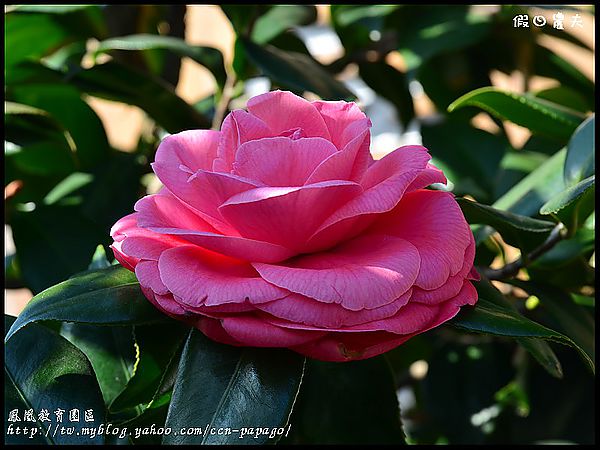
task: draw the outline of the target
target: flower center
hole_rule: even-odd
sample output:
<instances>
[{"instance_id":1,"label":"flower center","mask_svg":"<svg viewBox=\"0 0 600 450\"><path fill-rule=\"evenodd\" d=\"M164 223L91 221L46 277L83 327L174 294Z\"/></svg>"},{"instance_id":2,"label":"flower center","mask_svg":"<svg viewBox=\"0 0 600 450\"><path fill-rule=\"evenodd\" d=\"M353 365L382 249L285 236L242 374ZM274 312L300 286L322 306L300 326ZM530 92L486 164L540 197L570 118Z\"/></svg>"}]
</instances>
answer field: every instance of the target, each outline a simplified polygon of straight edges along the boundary
<instances>
[{"instance_id":1,"label":"flower center","mask_svg":"<svg viewBox=\"0 0 600 450\"><path fill-rule=\"evenodd\" d=\"M279 135L279 136L292 138L290 139L294 140L298 140L298 139L307 137L307 136L303 128L299 127L297 127L285 131L280 134Z\"/></svg>"}]
</instances>

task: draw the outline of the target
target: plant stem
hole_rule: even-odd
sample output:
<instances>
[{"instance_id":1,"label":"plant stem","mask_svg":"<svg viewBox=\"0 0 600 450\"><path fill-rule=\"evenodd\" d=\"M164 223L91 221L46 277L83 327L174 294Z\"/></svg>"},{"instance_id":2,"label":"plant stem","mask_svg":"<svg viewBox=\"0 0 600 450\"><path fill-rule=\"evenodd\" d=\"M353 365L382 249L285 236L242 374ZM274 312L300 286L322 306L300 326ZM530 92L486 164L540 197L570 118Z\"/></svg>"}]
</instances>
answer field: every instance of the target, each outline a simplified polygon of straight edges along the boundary
<instances>
[{"instance_id":1,"label":"plant stem","mask_svg":"<svg viewBox=\"0 0 600 450\"><path fill-rule=\"evenodd\" d=\"M521 257L515 261L506 265L500 269L482 268L478 268L478 270L482 275L491 280L501 280L514 277L521 269L526 267L542 255L552 249L558 242L564 238L564 225L559 222L554 228L544 243L523 257Z\"/></svg>"}]
</instances>

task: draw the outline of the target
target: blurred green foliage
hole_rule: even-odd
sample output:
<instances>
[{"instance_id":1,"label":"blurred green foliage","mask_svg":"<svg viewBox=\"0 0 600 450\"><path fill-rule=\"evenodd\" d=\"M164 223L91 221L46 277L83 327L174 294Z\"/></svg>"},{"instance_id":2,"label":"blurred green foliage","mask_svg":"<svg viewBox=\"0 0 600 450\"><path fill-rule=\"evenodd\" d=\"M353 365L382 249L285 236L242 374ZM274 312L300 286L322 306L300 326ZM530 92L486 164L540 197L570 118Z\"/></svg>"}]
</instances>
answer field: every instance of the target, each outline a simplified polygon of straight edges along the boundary
<instances>
[{"instance_id":1,"label":"blurred green foliage","mask_svg":"<svg viewBox=\"0 0 600 450\"><path fill-rule=\"evenodd\" d=\"M524 444L555 441L585 444L594 442L594 271L595 229L594 82L540 41L548 36L590 51L587 45L570 33L551 27L514 28L513 16L538 13L522 6L476 7L461 5L334 5L329 8L332 27L345 49L342 57L324 66L313 58L294 29L317 21L316 7L300 5L225 5L221 7L236 33L233 63L227 68L220 50L185 43L184 5L20 5L5 8L5 186L11 187L5 206L5 222L12 227L16 253L5 258L6 287L27 287L36 294L77 274L74 278L37 296L13 326L5 352L7 377L5 412L29 404L50 409L68 403L103 410L103 421L134 426L181 424L203 408L218 414L242 414L276 425L282 423L298 395L285 443L377 443ZM139 292L133 274L110 265L103 252L110 243L109 229L145 192L156 145L164 134L216 125L248 80L258 75L269 77L272 87L312 93L329 100L356 98L353 92L336 77L348 68L355 68L367 85L393 105L404 128L416 123L435 162L452 181L454 194L478 201L460 200L477 240L477 261L484 278L478 285L480 302L445 326L416 337L384 356L343 365L301 361L288 353L277 358L206 343L186 327L156 314ZM147 115L134 152L111 147L101 121L86 101L92 96L137 106ZM175 93L183 56L207 68L214 77L214 94L191 106ZM235 390L259 389L277 400L278 409L270 412L244 403L243 395L224 401L221 388L229 382ZM506 92L492 86L490 72L523 74L523 92ZM434 121L418 117L411 90L420 86L438 111ZM514 149L505 127L509 121L532 132L524 147ZM497 125L494 133L475 127L471 119L481 112ZM536 75L554 80L551 88L533 92L529 83ZM51 364L60 360L62 373L36 372L38 365ZM575 13L594 13L593 8L561 7L567 19ZM146 436L119 443L161 443L161 436ZM393 51L402 55L403 70L387 63ZM212 383L210 400L196 392L200 383ZM248 376L256 370L269 376L258 386ZM504 242L522 252L515 262ZM190 399L204 398L205 403L190 407ZM503 281L493 286L485 276ZM7 442L20 442L17 436L7 436Z\"/></svg>"}]
</instances>

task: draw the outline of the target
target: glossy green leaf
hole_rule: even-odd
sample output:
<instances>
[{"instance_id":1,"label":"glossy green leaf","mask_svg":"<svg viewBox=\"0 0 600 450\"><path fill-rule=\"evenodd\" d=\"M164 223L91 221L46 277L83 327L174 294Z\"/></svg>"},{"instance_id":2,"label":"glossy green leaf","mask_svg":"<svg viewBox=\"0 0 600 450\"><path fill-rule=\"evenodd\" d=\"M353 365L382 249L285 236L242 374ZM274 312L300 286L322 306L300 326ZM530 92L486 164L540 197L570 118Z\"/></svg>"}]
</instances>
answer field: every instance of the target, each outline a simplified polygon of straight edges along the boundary
<instances>
[{"instance_id":1,"label":"glossy green leaf","mask_svg":"<svg viewBox=\"0 0 600 450\"><path fill-rule=\"evenodd\" d=\"M62 205L56 204L48 206L32 202L23 206L24 210L17 210L12 213L10 223L13 229L13 235L24 279L29 287L35 294L66 279L70 276L87 268L90 257L99 243L110 244L107 230L100 226L97 220L90 219L83 216L77 205Z\"/></svg>"},{"instance_id":2,"label":"glossy green leaf","mask_svg":"<svg viewBox=\"0 0 600 450\"><path fill-rule=\"evenodd\" d=\"M568 139L585 117L581 113L551 102L529 95L524 95L503 91L493 87L484 87L473 91L461 97L448 106L449 113L465 106L473 106L478 107L501 119L510 121L527 128L533 132L564 140Z\"/></svg>"},{"instance_id":3,"label":"glossy green leaf","mask_svg":"<svg viewBox=\"0 0 600 450\"><path fill-rule=\"evenodd\" d=\"M161 80L114 61L96 65L88 69L73 73L69 81L85 93L110 100L122 102L138 106L169 132L174 133L189 129L202 128L210 128L210 122L191 106L175 94L173 88Z\"/></svg>"},{"instance_id":4,"label":"glossy green leaf","mask_svg":"<svg viewBox=\"0 0 600 450\"><path fill-rule=\"evenodd\" d=\"M10 67L21 61L28 59L37 59L47 54L52 50L64 43L69 37L69 32L55 22L51 17L46 15L14 14L5 15L5 47L7 50L5 60L5 71Z\"/></svg>"},{"instance_id":5,"label":"glossy green leaf","mask_svg":"<svg viewBox=\"0 0 600 450\"><path fill-rule=\"evenodd\" d=\"M142 50L163 49L171 51L181 56L185 56L202 65L211 71L221 89L223 88L227 76L224 67L223 57L220 51L214 48L187 44L183 39L170 36L164 36L148 34L134 34L132 35L111 38L100 42L95 52L96 54L113 50Z\"/></svg>"},{"instance_id":6,"label":"glossy green leaf","mask_svg":"<svg viewBox=\"0 0 600 450\"><path fill-rule=\"evenodd\" d=\"M534 338L522 337L517 339L520 345L536 358L536 359L547 371L549 373L556 378L563 378L563 369L556 355L548 343L540 339Z\"/></svg>"},{"instance_id":7,"label":"glossy green leaf","mask_svg":"<svg viewBox=\"0 0 600 450\"><path fill-rule=\"evenodd\" d=\"M154 323L168 320L166 316L158 311L143 295L134 274L121 266L113 266L109 268L87 272L72 278L48 289L35 296L27 305L7 334L6 340L23 328L34 322L45 321L54 321L71 322L104 325L124 325Z\"/></svg>"},{"instance_id":8,"label":"glossy green leaf","mask_svg":"<svg viewBox=\"0 0 600 450\"><path fill-rule=\"evenodd\" d=\"M181 347L189 331L189 327L175 321L169 323L135 327L134 333L138 356L134 372L124 389L119 394L110 405L111 413L139 406L146 408L151 401L158 401L154 396L165 373L174 356L179 355Z\"/></svg>"},{"instance_id":9,"label":"glossy green leaf","mask_svg":"<svg viewBox=\"0 0 600 450\"><path fill-rule=\"evenodd\" d=\"M531 264L531 267L549 269L559 271L560 267L568 264L577 258L583 255L589 255L595 248L595 234L593 229L580 228L573 236L568 239L564 239L560 241L548 251L543 254Z\"/></svg>"},{"instance_id":10,"label":"glossy green leaf","mask_svg":"<svg viewBox=\"0 0 600 450\"><path fill-rule=\"evenodd\" d=\"M94 6L91 5L25 5L9 5L8 10L4 12L24 12L35 13L58 14L64 14L89 8Z\"/></svg>"},{"instance_id":11,"label":"glossy green leaf","mask_svg":"<svg viewBox=\"0 0 600 450\"><path fill-rule=\"evenodd\" d=\"M475 307L463 307L457 317L448 322L453 326L473 332L518 338L540 338L558 342L562 344L570 345L578 351L583 359L594 372L594 363L593 356L567 336L544 326L525 317L515 311L501 307L480 297Z\"/></svg>"},{"instance_id":12,"label":"glossy green leaf","mask_svg":"<svg viewBox=\"0 0 600 450\"><path fill-rule=\"evenodd\" d=\"M106 252L103 245L98 245L92 257L92 260L88 266L88 270L95 270L107 268L111 266L111 265L107 258Z\"/></svg>"},{"instance_id":13,"label":"glossy green leaf","mask_svg":"<svg viewBox=\"0 0 600 450\"><path fill-rule=\"evenodd\" d=\"M448 5L444 8L434 8L426 14L421 14L415 17L407 16L407 21L401 29L399 35L398 49L404 58L409 70L418 68L423 62L440 53L463 48L473 44L484 38L488 32L491 24L489 16L472 13L461 7Z\"/></svg>"},{"instance_id":14,"label":"glossy green leaf","mask_svg":"<svg viewBox=\"0 0 600 450\"><path fill-rule=\"evenodd\" d=\"M201 427L203 435L179 435L175 432L163 437L163 444L251 444L275 443L282 435L271 437L267 434L241 436L243 429L262 427L286 427L293 406L299 389L304 369L304 358L288 350L248 348L240 348L219 344L208 339L194 328L190 333L183 351L168 413L166 425L176 431L184 427ZM230 427L241 431L227 435L212 434L211 430L220 427Z\"/></svg>"},{"instance_id":15,"label":"glossy green leaf","mask_svg":"<svg viewBox=\"0 0 600 450\"><path fill-rule=\"evenodd\" d=\"M94 178L91 174L80 172L76 172L70 174L55 186L45 197L43 201L46 205L51 205L57 202L78 190L82 187L92 182Z\"/></svg>"},{"instance_id":16,"label":"glossy green leaf","mask_svg":"<svg viewBox=\"0 0 600 450\"><path fill-rule=\"evenodd\" d=\"M566 184L570 186L575 184L587 178L595 173L595 117L593 114L579 126L572 137L568 145L564 169L564 175Z\"/></svg>"},{"instance_id":17,"label":"glossy green leaf","mask_svg":"<svg viewBox=\"0 0 600 450\"><path fill-rule=\"evenodd\" d=\"M553 222L543 220L535 219L496 209L492 207L462 198L457 199L457 200L467 220L470 224L483 224L490 225L499 232L507 243L526 251L534 249L544 241L555 226Z\"/></svg>"},{"instance_id":18,"label":"glossy green leaf","mask_svg":"<svg viewBox=\"0 0 600 450\"><path fill-rule=\"evenodd\" d=\"M556 378L562 378L563 372L561 364L553 350L548 343L543 339L532 337L518 337L514 339L537 360L545 369L549 374ZM492 284L487 279L483 278L476 285L477 290L480 297L484 298L500 309L506 310L510 313L519 314L515 306L514 302L510 301Z\"/></svg>"},{"instance_id":19,"label":"glossy green leaf","mask_svg":"<svg viewBox=\"0 0 600 450\"><path fill-rule=\"evenodd\" d=\"M28 85L10 87L9 96L16 101L48 111L69 133L75 145L77 159L83 168L91 168L107 156L109 149L107 137L102 122L91 107L82 99L80 93L73 86L50 84L28 84Z\"/></svg>"},{"instance_id":20,"label":"glossy green leaf","mask_svg":"<svg viewBox=\"0 0 600 450\"><path fill-rule=\"evenodd\" d=\"M312 5L273 5L267 12L259 17L254 24L252 31L251 38L256 43L261 45L265 44L283 32L293 27L309 24L316 19L316 8Z\"/></svg>"},{"instance_id":21,"label":"glossy green leaf","mask_svg":"<svg viewBox=\"0 0 600 450\"><path fill-rule=\"evenodd\" d=\"M423 141L423 145L429 149L435 161L443 163L446 175L455 186L454 192L460 195L469 194L483 201L488 200L493 201L494 182L503 156L511 148L506 138L475 128L459 120L448 118L444 122L430 125L424 123L421 129ZM465 161L470 161L466 165Z\"/></svg>"},{"instance_id":22,"label":"glossy green leaf","mask_svg":"<svg viewBox=\"0 0 600 450\"><path fill-rule=\"evenodd\" d=\"M92 437L84 433L84 429L91 427L95 428L104 422L105 410L100 390L92 367L84 354L65 339L53 331L39 324L33 324L5 345L5 412L16 409L21 421L13 423L13 427L22 426L37 427L37 439L31 439L28 443L38 443L42 440L51 444L103 444L104 436L99 434ZM60 408L64 411L63 424L73 427L73 432L69 434L58 432L58 425L53 413ZM5 433L5 444L24 443L23 436ZM68 414L71 409L79 409L81 416L80 422L68 423ZM24 411L34 409L35 422L23 422ZM50 422L40 421L38 414L43 410L48 410ZM82 419L86 410L92 410L94 420L86 422Z\"/></svg>"},{"instance_id":23,"label":"glossy green leaf","mask_svg":"<svg viewBox=\"0 0 600 450\"><path fill-rule=\"evenodd\" d=\"M338 81L313 59L307 55L293 52L284 52L270 45L260 46L244 38L239 38L245 52L249 59L269 77L277 83L297 91L311 91L326 100L353 100L355 95Z\"/></svg>"},{"instance_id":24,"label":"glossy green leaf","mask_svg":"<svg viewBox=\"0 0 600 450\"><path fill-rule=\"evenodd\" d=\"M79 323L62 323L60 334L85 354L92 365L100 387L105 404L109 404L124 388L132 376L135 361L135 353L132 327L102 327Z\"/></svg>"},{"instance_id":25,"label":"glossy green leaf","mask_svg":"<svg viewBox=\"0 0 600 450\"><path fill-rule=\"evenodd\" d=\"M519 280L510 280L510 283L523 289L531 295L535 295L539 298L541 307L547 310L552 317L556 328L574 344L594 372L595 365L595 324L594 317L587 311L574 303L571 299L568 293L543 283L535 282L530 281L526 283Z\"/></svg>"},{"instance_id":26,"label":"glossy green leaf","mask_svg":"<svg viewBox=\"0 0 600 450\"><path fill-rule=\"evenodd\" d=\"M400 412L391 370L386 360L382 355L368 360L347 362L343 364L310 360L307 363L306 373L295 409L291 419L291 436L283 443L326 444L394 444L399 445L405 443L400 418Z\"/></svg>"},{"instance_id":27,"label":"glossy green leaf","mask_svg":"<svg viewBox=\"0 0 600 450\"><path fill-rule=\"evenodd\" d=\"M494 208L509 211L517 214L529 216L537 214L541 206L556 194L560 192L564 189L564 184L562 172L566 153L565 148L554 155L515 185L492 205Z\"/></svg>"},{"instance_id":28,"label":"glossy green leaf","mask_svg":"<svg viewBox=\"0 0 600 450\"><path fill-rule=\"evenodd\" d=\"M585 179L550 198L540 209L540 214L548 215L549 214L554 214L565 208L581 198L585 195L592 195L595 190L595 174Z\"/></svg>"},{"instance_id":29,"label":"glossy green leaf","mask_svg":"<svg viewBox=\"0 0 600 450\"><path fill-rule=\"evenodd\" d=\"M586 113L589 109L586 101L580 93L571 88L563 86L559 86L535 92L533 95L538 98L544 99L582 113ZM570 33L561 33L565 35Z\"/></svg>"},{"instance_id":30,"label":"glossy green leaf","mask_svg":"<svg viewBox=\"0 0 600 450\"><path fill-rule=\"evenodd\" d=\"M359 65L359 72L362 79L376 92L387 100L394 104L398 112L400 121L406 126L408 125L415 115L412 97L408 88L408 80L405 74L397 70L383 61L370 63L366 62Z\"/></svg>"}]
</instances>

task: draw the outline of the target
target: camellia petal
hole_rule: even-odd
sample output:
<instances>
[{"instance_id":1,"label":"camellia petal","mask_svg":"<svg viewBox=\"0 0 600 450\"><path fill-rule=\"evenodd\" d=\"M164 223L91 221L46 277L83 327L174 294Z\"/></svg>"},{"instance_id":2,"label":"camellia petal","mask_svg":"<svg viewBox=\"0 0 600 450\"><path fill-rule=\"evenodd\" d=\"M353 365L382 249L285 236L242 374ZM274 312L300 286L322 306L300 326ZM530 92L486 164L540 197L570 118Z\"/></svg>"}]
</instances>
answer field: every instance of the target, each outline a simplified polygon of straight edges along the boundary
<instances>
[{"instance_id":1,"label":"camellia petal","mask_svg":"<svg viewBox=\"0 0 600 450\"><path fill-rule=\"evenodd\" d=\"M338 303L346 309L354 311L377 308L392 302L411 288L419 271L419 254L416 248L407 241L388 236L364 236L343 244L332 251L298 257L283 264L275 265L257 263L253 264L262 277L270 283L325 303Z\"/></svg>"},{"instance_id":2,"label":"camellia petal","mask_svg":"<svg viewBox=\"0 0 600 450\"><path fill-rule=\"evenodd\" d=\"M320 137L330 140L330 135L327 127L320 113L312 103L290 92L284 91L272 91L252 98L248 101L247 106L250 113L259 118L268 125L272 133L276 136L284 132L297 128L303 129L307 137Z\"/></svg>"},{"instance_id":3,"label":"camellia petal","mask_svg":"<svg viewBox=\"0 0 600 450\"><path fill-rule=\"evenodd\" d=\"M242 303L246 301L253 303L258 303L273 300L287 295L286 291L268 283L258 276L250 264L245 262L213 253L194 246L183 246L165 251L160 257L158 265L161 279L170 292L182 299L184 303L194 306L201 305L219 305L225 303Z\"/></svg>"}]
</instances>

